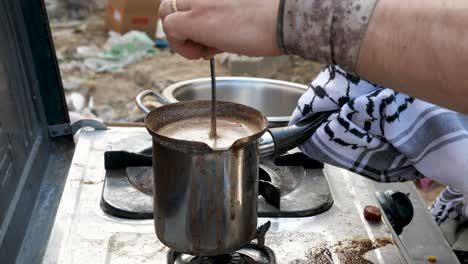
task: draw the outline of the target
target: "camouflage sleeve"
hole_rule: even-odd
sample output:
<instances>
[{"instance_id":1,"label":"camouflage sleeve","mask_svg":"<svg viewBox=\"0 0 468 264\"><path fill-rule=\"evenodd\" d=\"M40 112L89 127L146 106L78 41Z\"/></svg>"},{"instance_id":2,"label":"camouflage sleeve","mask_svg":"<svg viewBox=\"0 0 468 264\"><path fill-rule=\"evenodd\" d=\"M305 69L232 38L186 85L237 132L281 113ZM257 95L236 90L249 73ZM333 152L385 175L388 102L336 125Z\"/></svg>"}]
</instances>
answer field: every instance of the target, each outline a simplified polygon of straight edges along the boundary
<instances>
[{"instance_id":1,"label":"camouflage sleeve","mask_svg":"<svg viewBox=\"0 0 468 264\"><path fill-rule=\"evenodd\" d=\"M280 0L280 4L277 29L277 38L279 47L285 54L298 55L304 58L327 64L337 64L348 71L354 72L358 58L360 45L366 31L371 16L378 0Z\"/></svg>"}]
</instances>

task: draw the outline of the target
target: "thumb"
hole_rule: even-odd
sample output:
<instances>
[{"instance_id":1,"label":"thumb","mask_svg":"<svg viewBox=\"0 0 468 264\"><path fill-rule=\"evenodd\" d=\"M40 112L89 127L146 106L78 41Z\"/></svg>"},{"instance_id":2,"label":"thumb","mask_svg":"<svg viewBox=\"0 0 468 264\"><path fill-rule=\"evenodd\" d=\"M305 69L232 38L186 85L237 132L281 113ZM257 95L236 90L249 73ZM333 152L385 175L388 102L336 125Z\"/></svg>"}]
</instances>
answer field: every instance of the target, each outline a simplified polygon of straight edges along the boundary
<instances>
[{"instance_id":1,"label":"thumb","mask_svg":"<svg viewBox=\"0 0 468 264\"><path fill-rule=\"evenodd\" d=\"M189 17L190 11L181 12L173 13L167 16L163 21L163 28L165 33L168 38L182 40L192 39L191 37L193 33L196 29L193 25L193 21Z\"/></svg>"},{"instance_id":2,"label":"thumb","mask_svg":"<svg viewBox=\"0 0 468 264\"><path fill-rule=\"evenodd\" d=\"M202 58L206 59L210 59L215 55L223 52L217 49L208 47L200 43L195 42L190 36L195 33L195 28L191 22L189 26L189 24L185 21L189 21L188 18L190 11L186 11L184 12L179 12L168 15L163 22L163 27L167 37L173 49L178 53L184 57L188 59L194 60Z\"/></svg>"}]
</instances>

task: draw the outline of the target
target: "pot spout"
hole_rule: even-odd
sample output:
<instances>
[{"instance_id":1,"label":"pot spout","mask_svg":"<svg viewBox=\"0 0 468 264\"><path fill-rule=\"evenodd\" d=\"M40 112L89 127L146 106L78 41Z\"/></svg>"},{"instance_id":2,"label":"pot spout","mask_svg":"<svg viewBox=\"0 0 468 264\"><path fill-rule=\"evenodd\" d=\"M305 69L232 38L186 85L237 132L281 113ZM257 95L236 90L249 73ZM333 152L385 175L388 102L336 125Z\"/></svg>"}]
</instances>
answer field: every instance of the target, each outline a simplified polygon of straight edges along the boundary
<instances>
[{"instance_id":1,"label":"pot spout","mask_svg":"<svg viewBox=\"0 0 468 264\"><path fill-rule=\"evenodd\" d=\"M258 150L260 156L266 156L284 153L296 147L306 141L328 118L332 114L337 111L329 111L325 112L316 113L300 120L293 125L287 127L275 128L269 129L259 140L259 145Z\"/></svg>"}]
</instances>

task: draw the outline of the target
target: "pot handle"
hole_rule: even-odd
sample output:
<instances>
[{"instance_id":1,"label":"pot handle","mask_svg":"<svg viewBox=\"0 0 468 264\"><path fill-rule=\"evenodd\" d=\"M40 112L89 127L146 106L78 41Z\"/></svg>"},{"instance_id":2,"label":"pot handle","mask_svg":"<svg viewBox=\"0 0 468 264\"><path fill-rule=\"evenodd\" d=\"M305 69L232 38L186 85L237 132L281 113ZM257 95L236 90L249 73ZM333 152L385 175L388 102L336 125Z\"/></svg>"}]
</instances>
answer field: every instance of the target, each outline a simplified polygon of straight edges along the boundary
<instances>
[{"instance_id":1,"label":"pot handle","mask_svg":"<svg viewBox=\"0 0 468 264\"><path fill-rule=\"evenodd\" d=\"M260 141L260 155L264 156L283 153L296 147L306 141L328 118L332 114L337 112L335 111L315 113L300 120L295 124L287 127L269 129L265 136Z\"/></svg>"},{"instance_id":2,"label":"pot handle","mask_svg":"<svg viewBox=\"0 0 468 264\"><path fill-rule=\"evenodd\" d=\"M139 109L145 113L148 113L152 111L146 107L143 102L144 100L147 96L151 96L157 100L159 102L164 105L170 104L170 102L157 92L150 90L145 90L136 96L136 104Z\"/></svg>"}]
</instances>

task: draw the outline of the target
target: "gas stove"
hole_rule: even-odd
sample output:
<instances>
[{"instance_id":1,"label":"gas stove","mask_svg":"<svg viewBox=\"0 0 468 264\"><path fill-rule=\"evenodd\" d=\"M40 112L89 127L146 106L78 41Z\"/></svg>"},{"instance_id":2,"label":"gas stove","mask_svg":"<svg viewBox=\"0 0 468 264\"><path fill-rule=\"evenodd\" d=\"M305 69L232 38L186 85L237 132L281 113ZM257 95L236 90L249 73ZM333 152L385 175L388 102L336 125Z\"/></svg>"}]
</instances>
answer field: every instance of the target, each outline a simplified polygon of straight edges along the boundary
<instances>
[{"instance_id":1,"label":"gas stove","mask_svg":"<svg viewBox=\"0 0 468 264\"><path fill-rule=\"evenodd\" d=\"M322 169L318 163L309 168L299 161L305 157L293 152L279 158L262 160L260 175L265 184L258 201L259 209L259 230L257 240L237 251L224 256L210 257L191 256L171 251L158 240L154 231L153 215L150 196L141 192L128 181L128 174L135 173L128 169L108 170L104 169L104 153L110 151L125 151L138 153L151 145L151 139L144 128L114 128L103 131L81 131L77 146L50 238L45 253L43 263L105 263L113 264L150 263L154 264L197 263L295 264L308 263L426 263L426 255L436 255L441 263L456 263L447 243L430 218L424 204L412 184L377 184L347 171L326 165ZM414 220L399 236L387 218L378 224L365 221L362 213L365 206L379 204L376 193L390 189L408 193L414 208ZM143 176L149 174L143 169L139 169Z\"/></svg>"}]
</instances>

